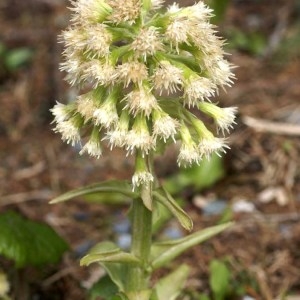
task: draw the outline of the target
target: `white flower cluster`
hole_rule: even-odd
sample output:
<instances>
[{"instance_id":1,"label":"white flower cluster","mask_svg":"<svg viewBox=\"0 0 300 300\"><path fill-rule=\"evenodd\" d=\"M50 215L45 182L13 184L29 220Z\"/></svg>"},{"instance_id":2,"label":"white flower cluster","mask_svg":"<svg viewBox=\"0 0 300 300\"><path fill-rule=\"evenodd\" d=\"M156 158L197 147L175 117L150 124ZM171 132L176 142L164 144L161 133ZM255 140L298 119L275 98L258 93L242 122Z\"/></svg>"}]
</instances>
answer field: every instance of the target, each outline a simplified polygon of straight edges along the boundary
<instances>
[{"instance_id":1,"label":"white flower cluster","mask_svg":"<svg viewBox=\"0 0 300 300\"><path fill-rule=\"evenodd\" d=\"M67 73L66 79L72 85L77 85L84 88L85 93L80 95L72 104L66 105L59 103L52 109L56 126L54 130L62 135L63 140L73 145L81 140L83 134L90 136L80 152L96 157L101 157L101 141L107 141L110 147L124 147L130 154L139 152L143 157L156 148L157 143L165 143L178 140L182 141L178 161L182 166L200 162L203 157L210 157L211 153L223 153L227 147L225 139L214 135L208 128L189 111L191 107L199 110L211 118L217 126L217 132L225 133L231 129L235 119L236 108L221 108L210 102L210 98L215 95L220 87L230 86L234 77L231 64L224 58L223 41L216 34L214 26L208 22L213 12L201 1L189 7L180 8L176 3L162 11L164 0L71 0L72 6L71 26L62 33L60 40L65 45L64 60L60 68ZM141 182L150 178L141 170ZM135 186L140 181L134 176Z\"/></svg>"}]
</instances>

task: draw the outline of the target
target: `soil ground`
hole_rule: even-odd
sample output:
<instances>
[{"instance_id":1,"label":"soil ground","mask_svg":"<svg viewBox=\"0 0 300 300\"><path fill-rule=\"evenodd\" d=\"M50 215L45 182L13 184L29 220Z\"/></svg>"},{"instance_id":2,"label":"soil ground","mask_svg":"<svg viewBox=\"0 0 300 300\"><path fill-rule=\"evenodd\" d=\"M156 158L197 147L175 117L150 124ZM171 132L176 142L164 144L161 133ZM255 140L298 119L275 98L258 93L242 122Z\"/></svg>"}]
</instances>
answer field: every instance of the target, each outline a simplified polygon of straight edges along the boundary
<instances>
[{"instance_id":1,"label":"soil ground","mask_svg":"<svg viewBox=\"0 0 300 300\"><path fill-rule=\"evenodd\" d=\"M208 291L209 262L213 259L226 259L232 273L234 288L242 284L246 294L255 299L274 300L285 294L300 298L300 168L300 48L299 1L253 1L234 1L230 2L224 18L219 24L219 29L234 45L227 51L231 53L230 61L239 67L235 70L237 80L234 86L219 95L217 100L223 106L237 106L239 110L237 124L230 138L231 151L225 157L226 176L212 187L199 191L190 186L181 195L186 201L185 208L194 220L196 230L216 223L221 216L206 216L196 200L223 199L231 206L242 200L253 203L255 208L252 212L232 213L236 224L229 230L199 247L195 247L177 261L192 265L192 273L187 283L189 295ZM48 200L68 190L102 180L117 178L130 179L133 169L133 162L121 150L107 151L101 159L95 160L78 155L78 151L62 143L59 136L51 131L51 117L49 110L57 100L64 102L77 92L68 87L58 69L62 48L57 42L57 35L68 23L67 3L62 0L2 0L0 4L0 41L9 49L25 47L34 51L29 64L11 71L0 64L0 95L1 103L0 126L0 211L15 210L32 219L48 223L70 243L72 251L66 254L59 266L50 267L42 272L32 269L25 270L29 284L22 293L26 299L86 299L86 289L102 272L94 266L87 268L79 268L78 259L94 242L114 237L109 225L119 216L125 216L126 205L111 206L85 202L79 199L68 203L50 206ZM170 150L163 164L157 162L156 167L162 179L178 172L176 165L176 148ZM12 268L12 264L0 258L2 269L7 272ZM242 33L249 38L243 39L236 32ZM199 299L193 295L185 299ZM17 294L12 286L12 294ZM233 296L229 299L239 299Z\"/></svg>"}]
</instances>

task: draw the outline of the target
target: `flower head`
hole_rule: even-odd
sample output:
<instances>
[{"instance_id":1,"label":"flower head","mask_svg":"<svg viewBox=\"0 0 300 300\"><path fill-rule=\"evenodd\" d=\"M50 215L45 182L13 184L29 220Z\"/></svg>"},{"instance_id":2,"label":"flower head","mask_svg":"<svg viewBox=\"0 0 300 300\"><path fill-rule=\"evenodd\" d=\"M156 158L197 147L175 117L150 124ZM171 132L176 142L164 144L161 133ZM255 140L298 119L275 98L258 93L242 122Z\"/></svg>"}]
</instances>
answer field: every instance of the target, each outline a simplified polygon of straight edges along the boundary
<instances>
[{"instance_id":1,"label":"flower head","mask_svg":"<svg viewBox=\"0 0 300 300\"><path fill-rule=\"evenodd\" d=\"M104 136L103 140L107 140L109 144L111 149L114 147L123 147L126 143L127 136L129 131L129 116L127 111L125 110L126 111L122 111L121 115L118 121L113 128L109 129L106 133L105 138Z\"/></svg>"},{"instance_id":2,"label":"flower head","mask_svg":"<svg viewBox=\"0 0 300 300\"><path fill-rule=\"evenodd\" d=\"M84 72L87 62L84 57L80 51L69 48L66 48L63 54L65 58L65 61L60 64L60 70L63 71L67 72L67 75L65 76L65 80L69 82L72 85L77 85L81 84L84 79L83 78Z\"/></svg>"},{"instance_id":3,"label":"flower head","mask_svg":"<svg viewBox=\"0 0 300 300\"><path fill-rule=\"evenodd\" d=\"M135 54L136 57L142 57L145 62L147 60L147 56L153 56L157 51L162 50L163 50L163 44L161 38L160 40L158 29L152 26L148 27L150 28L142 28L131 45L131 48Z\"/></svg>"},{"instance_id":4,"label":"flower head","mask_svg":"<svg viewBox=\"0 0 300 300\"><path fill-rule=\"evenodd\" d=\"M214 83L207 78L198 76L191 76L186 83L186 87L184 95L184 104L185 104L189 107L197 106L200 100L201 101L208 99L214 95L216 87Z\"/></svg>"},{"instance_id":5,"label":"flower head","mask_svg":"<svg viewBox=\"0 0 300 300\"><path fill-rule=\"evenodd\" d=\"M104 103L94 110L93 117L95 125L101 125L106 128L109 128L116 124L118 120L118 115L116 107L115 99L112 97L108 97L104 102Z\"/></svg>"},{"instance_id":6,"label":"flower head","mask_svg":"<svg viewBox=\"0 0 300 300\"><path fill-rule=\"evenodd\" d=\"M168 114L160 110L156 110L153 114L154 123L153 124L153 137L156 138L161 138L166 143L167 139L172 138L174 142L176 142L175 137L177 133L177 129L179 128L179 122L175 119L171 118Z\"/></svg>"},{"instance_id":7,"label":"flower head","mask_svg":"<svg viewBox=\"0 0 300 300\"><path fill-rule=\"evenodd\" d=\"M128 133L126 137L126 148L128 151L128 153L132 153L136 150L140 150L143 155L148 154L151 149L152 151L155 147L155 143L153 138L150 134L148 126L145 119L141 116L137 116L131 130Z\"/></svg>"},{"instance_id":8,"label":"flower head","mask_svg":"<svg viewBox=\"0 0 300 300\"><path fill-rule=\"evenodd\" d=\"M182 124L180 129L180 133L182 141L181 147L180 148L178 157L177 162L179 166L183 165L184 166L190 166L195 163L198 164L200 163L202 159L202 155L199 151L197 145L193 139L187 126L183 124Z\"/></svg>"},{"instance_id":9,"label":"flower head","mask_svg":"<svg viewBox=\"0 0 300 300\"><path fill-rule=\"evenodd\" d=\"M135 172L132 178L132 180L133 192L137 187L142 186L148 186L152 181L153 183L154 179L153 175L149 172L145 159L140 151L137 151L135 165Z\"/></svg>"},{"instance_id":10,"label":"flower head","mask_svg":"<svg viewBox=\"0 0 300 300\"><path fill-rule=\"evenodd\" d=\"M86 27L72 27L67 30L63 32L61 39L65 43L67 47L71 48L71 49L85 52L92 51L95 57L101 57L109 55L109 48L112 41L112 35L106 30L107 26L103 24L97 24L92 26Z\"/></svg>"},{"instance_id":11,"label":"flower head","mask_svg":"<svg viewBox=\"0 0 300 300\"><path fill-rule=\"evenodd\" d=\"M198 146L199 148L199 152L208 159L209 159L212 154L215 153L219 156L221 156L221 153L226 153L226 149L227 149L231 148L226 144L226 140L222 138L217 138L213 136L209 137L211 138L204 138L200 141Z\"/></svg>"},{"instance_id":12,"label":"flower head","mask_svg":"<svg viewBox=\"0 0 300 300\"><path fill-rule=\"evenodd\" d=\"M94 111L96 110L96 106L94 100L91 95L87 94L85 94L77 97L77 102L76 100L77 106L77 111L83 116L85 123L89 121L89 120L93 118Z\"/></svg>"},{"instance_id":13,"label":"flower head","mask_svg":"<svg viewBox=\"0 0 300 300\"><path fill-rule=\"evenodd\" d=\"M179 46L182 42L183 43L189 44L189 33L190 27L186 19L175 18L167 27L165 34L166 38L170 41L172 49L175 46L176 51L179 52Z\"/></svg>"},{"instance_id":14,"label":"flower head","mask_svg":"<svg viewBox=\"0 0 300 300\"><path fill-rule=\"evenodd\" d=\"M141 10L141 1L139 0L129 0L123 1L117 0L108 0L109 5L112 7L112 12L110 16L109 15L109 20L114 23L119 24L125 22L129 22L127 23L131 25L135 23L137 18L139 17Z\"/></svg>"},{"instance_id":15,"label":"flower head","mask_svg":"<svg viewBox=\"0 0 300 300\"><path fill-rule=\"evenodd\" d=\"M106 2L105 0L71 0L72 5L74 6L70 9L74 12L72 16L72 20L74 23L85 24L91 24L103 21L107 16L111 13L112 9Z\"/></svg>"},{"instance_id":16,"label":"flower head","mask_svg":"<svg viewBox=\"0 0 300 300\"><path fill-rule=\"evenodd\" d=\"M213 118L218 128L218 130L221 130L224 136L225 131L229 132L235 123L235 121L237 109L238 108L234 107L221 108L214 104L210 103L201 103L200 102L199 107L200 110L208 115Z\"/></svg>"},{"instance_id":17,"label":"flower head","mask_svg":"<svg viewBox=\"0 0 300 300\"><path fill-rule=\"evenodd\" d=\"M141 85L143 81L147 79L148 75L147 69L146 65L137 61L132 61L121 64L117 68L117 75L120 80L124 82L124 87L128 87L131 82L135 84Z\"/></svg>"},{"instance_id":18,"label":"flower head","mask_svg":"<svg viewBox=\"0 0 300 300\"><path fill-rule=\"evenodd\" d=\"M218 85L223 86L231 86L233 83L234 78L235 80L235 76L231 71L233 67L229 62L223 59L220 59L214 63L207 66L207 70L211 79Z\"/></svg>"},{"instance_id":19,"label":"flower head","mask_svg":"<svg viewBox=\"0 0 300 300\"><path fill-rule=\"evenodd\" d=\"M151 0L151 9L156 10L162 8L165 1L166 0Z\"/></svg>"},{"instance_id":20,"label":"flower head","mask_svg":"<svg viewBox=\"0 0 300 300\"><path fill-rule=\"evenodd\" d=\"M96 88L100 86L107 86L114 83L116 76L117 76L115 68L110 64L96 59L94 59L85 64L82 77L85 81L89 82Z\"/></svg>"},{"instance_id":21,"label":"flower head","mask_svg":"<svg viewBox=\"0 0 300 300\"><path fill-rule=\"evenodd\" d=\"M98 158L101 154L100 140L108 143L109 147L124 147L130 154L147 155L156 149L157 144L182 141L178 156L178 164L185 165L198 164L205 157L209 157L214 152L221 154L227 149L226 140L219 137L219 133L226 134L235 123L236 108L221 108L210 102L220 87L230 86L235 78L232 72L233 66L226 60L223 48L224 42L216 33L216 26L209 23L213 11L202 1L197 1L193 6L181 7L175 3L164 9L164 0L71 0L71 25L61 34L60 41L64 43L63 62L59 68L67 73L66 79L70 84L79 86L82 90L74 103L66 105L57 103L52 110L55 124L54 131L60 133L64 141L73 145L81 141L81 133L90 134L80 153L85 153ZM214 132L209 130L203 122L190 112L190 108L200 111L213 119L217 128ZM146 170L136 170L133 180L133 185L138 186L152 180L151 174Z\"/></svg>"},{"instance_id":22,"label":"flower head","mask_svg":"<svg viewBox=\"0 0 300 300\"><path fill-rule=\"evenodd\" d=\"M132 91L128 94L126 96L123 100L127 103L126 104L124 108L125 109L129 110L129 112L135 116L139 113L143 114L147 117L149 117L154 108L155 109L158 108L158 104L156 99L149 89L145 86L146 87L141 87Z\"/></svg>"},{"instance_id":23,"label":"flower head","mask_svg":"<svg viewBox=\"0 0 300 300\"><path fill-rule=\"evenodd\" d=\"M183 71L175 66L171 65L168 61L161 61L158 67L155 71L153 75L153 77L154 87L159 90L160 90L160 95L162 94L163 90L166 90L168 94L173 93L180 90L180 86L182 85L183 79Z\"/></svg>"},{"instance_id":24,"label":"flower head","mask_svg":"<svg viewBox=\"0 0 300 300\"><path fill-rule=\"evenodd\" d=\"M80 135L79 128L76 124L75 120L71 119L68 120L59 122L58 122L55 128L54 127L54 132L60 133L62 137L62 140L73 146L78 143L80 142Z\"/></svg>"},{"instance_id":25,"label":"flower head","mask_svg":"<svg viewBox=\"0 0 300 300\"><path fill-rule=\"evenodd\" d=\"M81 155L85 154L83 153L88 153L90 156L98 158L102 155L102 151L100 143L100 136L99 129L98 127L94 127L93 131L89 140L83 147L79 153Z\"/></svg>"},{"instance_id":26,"label":"flower head","mask_svg":"<svg viewBox=\"0 0 300 300\"><path fill-rule=\"evenodd\" d=\"M51 110L52 113L54 117L54 121L58 123L60 123L64 121L66 121L70 118L71 114L72 113L70 109L67 105L57 102L57 103Z\"/></svg>"}]
</instances>

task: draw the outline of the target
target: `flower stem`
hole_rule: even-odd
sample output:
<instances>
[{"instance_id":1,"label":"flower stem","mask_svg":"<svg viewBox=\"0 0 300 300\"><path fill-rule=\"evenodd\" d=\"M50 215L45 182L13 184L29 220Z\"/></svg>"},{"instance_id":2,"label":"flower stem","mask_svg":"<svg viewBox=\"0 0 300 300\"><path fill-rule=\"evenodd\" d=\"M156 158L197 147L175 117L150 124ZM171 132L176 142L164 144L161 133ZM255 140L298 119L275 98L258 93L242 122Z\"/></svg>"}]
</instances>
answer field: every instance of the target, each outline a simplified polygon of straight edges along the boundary
<instances>
[{"instance_id":1,"label":"flower stem","mask_svg":"<svg viewBox=\"0 0 300 300\"><path fill-rule=\"evenodd\" d=\"M152 213L144 204L141 198L133 199L132 210L132 238L131 253L140 259L142 264L138 267L132 267L128 270L128 274L126 286L126 292L132 293L137 293L141 291L149 289L149 273L147 269L149 262L150 253L152 238ZM152 194L152 185L149 186L144 186L140 188L144 189L141 193L149 193L150 198Z\"/></svg>"}]
</instances>

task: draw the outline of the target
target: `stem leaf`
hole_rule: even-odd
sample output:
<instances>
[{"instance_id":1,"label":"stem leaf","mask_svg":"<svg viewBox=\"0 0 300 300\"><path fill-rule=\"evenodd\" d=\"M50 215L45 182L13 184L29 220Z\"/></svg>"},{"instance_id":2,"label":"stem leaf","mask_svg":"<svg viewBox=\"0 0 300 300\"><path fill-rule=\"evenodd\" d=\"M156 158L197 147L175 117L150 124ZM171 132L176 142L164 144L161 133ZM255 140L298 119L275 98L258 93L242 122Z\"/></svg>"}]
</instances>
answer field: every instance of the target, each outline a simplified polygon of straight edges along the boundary
<instances>
[{"instance_id":1,"label":"stem leaf","mask_svg":"<svg viewBox=\"0 0 300 300\"><path fill-rule=\"evenodd\" d=\"M163 300L167 299L170 300L174 300L177 298L181 291L189 274L190 269L187 265L183 264L170 274L163 278L159 280L159 282L155 285L154 292L154 296L152 296L151 300Z\"/></svg>"},{"instance_id":2,"label":"stem leaf","mask_svg":"<svg viewBox=\"0 0 300 300\"><path fill-rule=\"evenodd\" d=\"M154 198L159 202L165 206L178 220L180 223L186 230L191 231L193 227L193 223L191 219L187 213L180 207L172 196L163 188L158 188L153 194Z\"/></svg>"},{"instance_id":3,"label":"stem leaf","mask_svg":"<svg viewBox=\"0 0 300 300\"><path fill-rule=\"evenodd\" d=\"M233 225L233 221L228 223L210 227L200 231L196 232L185 237L180 239L168 241L157 243L153 245L151 250L152 264L153 270L166 265L172 260L178 256L186 250L206 240L223 231Z\"/></svg>"},{"instance_id":4,"label":"stem leaf","mask_svg":"<svg viewBox=\"0 0 300 300\"><path fill-rule=\"evenodd\" d=\"M84 187L79 188L65 193L57 197L50 201L50 204L53 204L69 200L76 197L85 195L90 194L105 192L114 193L118 193L131 198L137 198L138 194L132 191L132 187L131 186L128 182L124 181L116 180L112 180L110 181L106 181L99 183L94 184Z\"/></svg>"},{"instance_id":5,"label":"stem leaf","mask_svg":"<svg viewBox=\"0 0 300 300\"><path fill-rule=\"evenodd\" d=\"M81 266L85 265L87 266L92 263L96 262L100 263L104 262L111 263L116 263L127 264L135 266L140 265L140 261L137 257L132 254L123 251L114 244L109 242L102 242L93 247L89 253L80 260L80 264Z\"/></svg>"}]
</instances>

